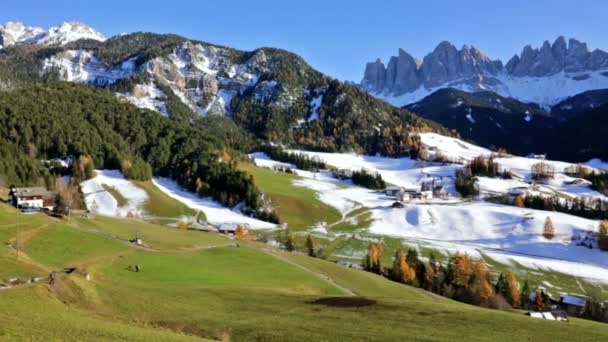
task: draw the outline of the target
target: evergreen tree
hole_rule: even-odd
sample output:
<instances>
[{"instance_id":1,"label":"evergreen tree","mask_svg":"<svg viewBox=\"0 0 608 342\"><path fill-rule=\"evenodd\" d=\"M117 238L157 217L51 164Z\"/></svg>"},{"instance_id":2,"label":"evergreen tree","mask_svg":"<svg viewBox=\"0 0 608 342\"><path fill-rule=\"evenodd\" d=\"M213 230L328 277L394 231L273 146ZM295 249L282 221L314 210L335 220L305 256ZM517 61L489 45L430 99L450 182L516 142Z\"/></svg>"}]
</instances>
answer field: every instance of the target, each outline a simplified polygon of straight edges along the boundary
<instances>
[{"instance_id":1,"label":"evergreen tree","mask_svg":"<svg viewBox=\"0 0 608 342\"><path fill-rule=\"evenodd\" d=\"M287 232L286 245L286 249L291 252L292 250L293 252L296 248L295 234L293 232L289 231Z\"/></svg>"},{"instance_id":2,"label":"evergreen tree","mask_svg":"<svg viewBox=\"0 0 608 342\"><path fill-rule=\"evenodd\" d=\"M501 295L506 298L507 286L507 282L506 284L505 278L503 273L500 273L500 274L497 281L495 285L495 289L496 293Z\"/></svg>"},{"instance_id":3,"label":"evergreen tree","mask_svg":"<svg viewBox=\"0 0 608 342\"><path fill-rule=\"evenodd\" d=\"M528 307L529 301L530 292L528 280L526 279L524 282L524 284L521 290L521 294L520 296L521 300L520 301L520 305L523 307Z\"/></svg>"},{"instance_id":4,"label":"evergreen tree","mask_svg":"<svg viewBox=\"0 0 608 342\"><path fill-rule=\"evenodd\" d=\"M308 255L311 257L316 257L315 244L311 234L308 234L306 242L306 246L308 251Z\"/></svg>"},{"instance_id":5,"label":"evergreen tree","mask_svg":"<svg viewBox=\"0 0 608 342\"><path fill-rule=\"evenodd\" d=\"M61 193L57 193L55 197L55 205L53 209L53 212L58 215L63 216L68 215L69 211L69 209L65 202L65 201Z\"/></svg>"}]
</instances>

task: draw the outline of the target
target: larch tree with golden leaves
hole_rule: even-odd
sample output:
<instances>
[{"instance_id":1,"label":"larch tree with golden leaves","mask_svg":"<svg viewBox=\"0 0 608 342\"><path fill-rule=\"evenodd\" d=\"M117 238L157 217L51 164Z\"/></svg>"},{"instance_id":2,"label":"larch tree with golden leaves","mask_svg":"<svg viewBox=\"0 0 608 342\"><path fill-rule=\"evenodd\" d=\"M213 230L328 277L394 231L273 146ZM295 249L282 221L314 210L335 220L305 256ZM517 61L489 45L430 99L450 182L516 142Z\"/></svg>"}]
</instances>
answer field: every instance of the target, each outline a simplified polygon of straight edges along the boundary
<instances>
[{"instance_id":1,"label":"larch tree with golden leaves","mask_svg":"<svg viewBox=\"0 0 608 342\"><path fill-rule=\"evenodd\" d=\"M383 256L384 248L383 243L370 243L368 247L368 253L365 259L364 264L364 268L369 271L379 274L383 273L382 272L381 261Z\"/></svg>"},{"instance_id":2,"label":"larch tree with golden leaves","mask_svg":"<svg viewBox=\"0 0 608 342\"><path fill-rule=\"evenodd\" d=\"M552 221L550 217L547 217L544 224L543 231L543 235L546 239L550 240L554 238L555 236L555 229Z\"/></svg>"},{"instance_id":3,"label":"larch tree with golden leaves","mask_svg":"<svg viewBox=\"0 0 608 342\"><path fill-rule=\"evenodd\" d=\"M608 251L608 221L605 220L600 222L599 226L598 239L598 244L600 249L606 251Z\"/></svg>"},{"instance_id":4,"label":"larch tree with golden leaves","mask_svg":"<svg viewBox=\"0 0 608 342\"><path fill-rule=\"evenodd\" d=\"M471 264L471 260L469 256L465 254L457 254L454 259L453 268L454 266L454 284L459 286L466 287L468 286L470 278L473 273Z\"/></svg>"},{"instance_id":5,"label":"larch tree with golden leaves","mask_svg":"<svg viewBox=\"0 0 608 342\"><path fill-rule=\"evenodd\" d=\"M514 202L513 204L518 207L524 208L525 204L523 196L519 195L515 197Z\"/></svg>"},{"instance_id":6,"label":"larch tree with golden leaves","mask_svg":"<svg viewBox=\"0 0 608 342\"><path fill-rule=\"evenodd\" d=\"M521 305L521 294L517 280L516 275L512 272L507 272L506 277L507 286L508 292L508 298L506 298L513 308L519 308Z\"/></svg>"}]
</instances>

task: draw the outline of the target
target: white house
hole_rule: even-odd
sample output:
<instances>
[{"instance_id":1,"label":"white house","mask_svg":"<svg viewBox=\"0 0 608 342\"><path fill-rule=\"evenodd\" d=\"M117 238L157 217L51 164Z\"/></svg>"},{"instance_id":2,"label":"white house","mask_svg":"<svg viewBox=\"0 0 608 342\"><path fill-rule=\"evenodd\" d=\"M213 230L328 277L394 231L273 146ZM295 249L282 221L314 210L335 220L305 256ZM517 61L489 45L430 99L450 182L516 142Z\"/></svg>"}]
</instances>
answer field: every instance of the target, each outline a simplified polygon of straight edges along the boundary
<instances>
[{"instance_id":1,"label":"white house","mask_svg":"<svg viewBox=\"0 0 608 342\"><path fill-rule=\"evenodd\" d=\"M10 194L13 198L14 205L18 208L23 209L52 210L53 210L55 202L55 193L49 191L43 187L22 187L20 188L11 188Z\"/></svg>"}]
</instances>

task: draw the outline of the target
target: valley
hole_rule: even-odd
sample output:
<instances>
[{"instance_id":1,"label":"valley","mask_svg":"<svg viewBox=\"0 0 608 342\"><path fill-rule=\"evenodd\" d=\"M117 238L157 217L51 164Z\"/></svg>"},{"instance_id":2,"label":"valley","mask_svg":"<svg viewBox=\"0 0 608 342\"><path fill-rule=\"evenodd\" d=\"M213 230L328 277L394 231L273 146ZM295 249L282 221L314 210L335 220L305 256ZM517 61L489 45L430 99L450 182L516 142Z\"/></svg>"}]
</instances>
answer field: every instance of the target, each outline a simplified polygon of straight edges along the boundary
<instances>
[{"instance_id":1,"label":"valley","mask_svg":"<svg viewBox=\"0 0 608 342\"><path fill-rule=\"evenodd\" d=\"M362 82L341 81L315 69L303 58L287 50L262 46L248 51L168 33L133 32L106 36L81 22L66 22L47 29L10 22L0 26L0 293L0 340L267 341L377 341L418 340L435 341L592 340L608 340L608 151L605 114L608 109L608 54L574 39L559 38L538 48L527 46L504 65L468 44L459 49L445 40L420 61L402 49L386 65L380 60L367 64Z\"/></svg>"}]
</instances>

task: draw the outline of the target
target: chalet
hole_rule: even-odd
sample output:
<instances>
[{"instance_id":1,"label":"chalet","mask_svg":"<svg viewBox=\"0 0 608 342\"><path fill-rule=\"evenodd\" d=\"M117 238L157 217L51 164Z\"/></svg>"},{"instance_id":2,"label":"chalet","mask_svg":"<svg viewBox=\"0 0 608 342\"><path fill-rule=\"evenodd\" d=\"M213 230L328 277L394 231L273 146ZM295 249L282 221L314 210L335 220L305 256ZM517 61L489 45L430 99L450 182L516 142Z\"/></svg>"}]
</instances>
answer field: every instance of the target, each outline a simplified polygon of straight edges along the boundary
<instances>
[{"instance_id":1,"label":"chalet","mask_svg":"<svg viewBox=\"0 0 608 342\"><path fill-rule=\"evenodd\" d=\"M426 190L422 191L410 191L409 193L410 199L417 199L424 200L428 200L433 198L433 192L429 190Z\"/></svg>"},{"instance_id":2,"label":"chalet","mask_svg":"<svg viewBox=\"0 0 608 342\"><path fill-rule=\"evenodd\" d=\"M218 232L227 235L235 235L238 229L241 228L243 229L243 234L247 234L249 230L249 228L247 224L225 223L224 223L217 226L216 229Z\"/></svg>"},{"instance_id":3,"label":"chalet","mask_svg":"<svg viewBox=\"0 0 608 342\"><path fill-rule=\"evenodd\" d=\"M342 180L347 179L351 179L353 174L352 170L348 169L338 169L334 171L333 172L334 177Z\"/></svg>"},{"instance_id":4,"label":"chalet","mask_svg":"<svg viewBox=\"0 0 608 342\"><path fill-rule=\"evenodd\" d=\"M405 192L400 193L395 196L397 200L397 201L401 202L405 202L410 200L410 193L403 191Z\"/></svg>"},{"instance_id":5,"label":"chalet","mask_svg":"<svg viewBox=\"0 0 608 342\"><path fill-rule=\"evenodd\" d=\"M525 157L532 159L545 160L546 158L546 154L537 154L531 153Z\"/></svg>"},{"instance_id":6,"label":"chalet","mask_svg":"<svg viewBox=\"0 0 608 342\"><path fill-rule=\"evenodd\" d=\"M361 270L364 268L360 265L360 264L347 261L338 261L337 264L345 267L350 268Z\"/></svg>"},{"instance_id":7,"label":"chalet","mask_svg":"<svg viewBox=\"0 0 608 342\"><path fill-rule=\"evenodd\" d=\"M448 197L448 193L447 189L443 186L437 185L438 186L434 186L432 191L434 197L442 198L446 198Z\"/></svg>"},{"instance_id":8,"label":"chalet","mask_svg":"<svg viewBox=\"0 0 608 342\"><path fill-rule=\"evenodd\" d=\"M405 189L401 187L397 186L392 186L384 189L384 193L388 196L397 196L400 194L405 192Z\"/></svg>"},{"instance_id":9,"label":"chalet","mask_svg":"<svg viewBox=\"0 0 608 342\"><path fill-rule=\"evenodd\" d=\"M13 204L20 209L49 210L53 210L55 203L55 193L47 190L43 187L22 187L18 188L11 188L10 195L13 199Z\"/></svg>"},{"instance_id":10,"label":"chalet","mask_svg":"<svg viewBox=\"0 0 608 342\"><path fill-rule=\"evenodd\" d=\"M560 293L560 298L561 298L559 303L560 307L570 315L578 315L582 310L585 306L589 297L581 295L564 293Z\"/></svg>"}]
</instances>

